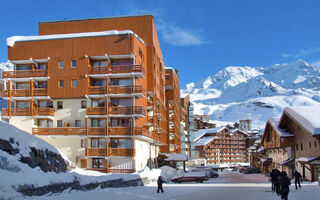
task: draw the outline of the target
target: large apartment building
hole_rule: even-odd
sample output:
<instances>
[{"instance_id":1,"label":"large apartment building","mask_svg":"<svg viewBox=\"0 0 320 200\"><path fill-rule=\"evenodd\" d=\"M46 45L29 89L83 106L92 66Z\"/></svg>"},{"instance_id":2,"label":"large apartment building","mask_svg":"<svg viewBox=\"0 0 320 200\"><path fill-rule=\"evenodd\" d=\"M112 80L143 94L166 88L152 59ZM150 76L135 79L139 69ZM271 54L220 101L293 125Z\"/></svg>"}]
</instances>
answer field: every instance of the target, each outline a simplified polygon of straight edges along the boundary
<instances>
[{"instance_id":1,"label":"large apartment building","mask_svg":"<svg viewBox=\"0 0 320 200\"><path fill-rule=\"evenodd\" d=\"M8 59L14 66L14 70L2 73L6 88L2 91L2 96L8 100L8 108L3 110L2 115L8 122L51 143L67 155L69 159L79 167L106 172L132 172L154 164L159 151L170 152L168 118L171 102L166 102L165 81L165 70L161 51L154 22L153 16L140 16L45 22L39 23L39 36L15 37L8 38ZM172 87L172 93L179 93L179 87ZM175 141L175 150L180 151L179 143ZM174 81L178 83L178 74ZM175 110L178 116L180 110Z\"/></svg>"},{"instance_id":2,"label":"large apartment building","mask_svg":"<svg viewBox=\"0 0 320 200\"><path fill-rule=\"evenodd\" d=\"M247 139L248 135L244 132L238 129L233 129L231 130L226 127L217 127L219 128L204 129L200 130L195 133L195 148L199 155L197 156L200 158L205 158L208 165L233 164L237 164L241 163L248 162Z\"/></svg>"}]
</instances>

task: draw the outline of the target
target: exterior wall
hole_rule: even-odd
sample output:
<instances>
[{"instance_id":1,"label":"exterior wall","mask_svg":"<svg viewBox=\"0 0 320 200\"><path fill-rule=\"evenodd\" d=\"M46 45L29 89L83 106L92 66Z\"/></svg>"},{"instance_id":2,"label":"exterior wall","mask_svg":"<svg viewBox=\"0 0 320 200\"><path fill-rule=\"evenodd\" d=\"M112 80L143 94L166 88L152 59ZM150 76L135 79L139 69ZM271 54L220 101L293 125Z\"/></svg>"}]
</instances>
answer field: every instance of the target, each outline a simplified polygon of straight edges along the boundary
<instances>
[{"instance_id":1,"label":"exterior wall","mask_svg":"<svg viewBox=\"0 0 320 200\"><path fill-rule=\"evenodd\" d=\"M12 117L9 121L9 123L19 128L20 129L29 133L32 134L32 129L34 126L33 120L29 118L31 117L29 116L16 116Z\"/></svg>"},{"instance_id":2,"label":"exterior wall","mask_svg":"<svg viewBox=\"0 0 320 200\"><path fill-rule=\"evenodd\" d=\"M145 141L135 140L135 148L136 152L135 157L135 164L136 170L140 170L143 169L148 166L148 162L151 158L151 148L150 143L144 142Z\"/></svg>"},{"instance_id":3,"label":"exterior wall","mask_svg":"<svg viewBox=\"0 0 320 200\"><path fill-rule=\"evenodd\" d=\"M62 153L66 155L68 159L78 167L81 167L81 160L85 155L85 148L81 148L81 139L85 139L85 137L75 136L36 136L42 139L59 149Z\"/></svg>"},{"instance_id":4,"label":"exterior wall","mask_svg":"<svg viewBox=\"0 0 320 200\"><path fill-rule=\"evenodd\" d=\"M194 107L193 103L189 102L188 111L188 121L189 125L188 129L188 133L189 139L188 137L189 145L189 153L190 151L189 157L190 159L194 159L195 158L195 154L194 137L194 117L193 110L194 112Z\"/></svg>"},{"instance_id":5,"label":"exterior wall","mask_svg":"<svg viewBox=\"0 0 320 200\"><path fill-rule=\"evenodd\" d=\"M69 127L75 127L75 120L81 120L81 127L83 128L85 127L85 123L86 109L82 109L81 106L81 101L88 101L85 99L59 99L55 101L54 100L53 106L54 104L55 114L53 125L55 127L57 127L57 120L62 120L64 125L66 121L67 123L68 121ZM63 103L63 109L57 109L57 101L62 101Z\"/></svg>"}]
</instances>

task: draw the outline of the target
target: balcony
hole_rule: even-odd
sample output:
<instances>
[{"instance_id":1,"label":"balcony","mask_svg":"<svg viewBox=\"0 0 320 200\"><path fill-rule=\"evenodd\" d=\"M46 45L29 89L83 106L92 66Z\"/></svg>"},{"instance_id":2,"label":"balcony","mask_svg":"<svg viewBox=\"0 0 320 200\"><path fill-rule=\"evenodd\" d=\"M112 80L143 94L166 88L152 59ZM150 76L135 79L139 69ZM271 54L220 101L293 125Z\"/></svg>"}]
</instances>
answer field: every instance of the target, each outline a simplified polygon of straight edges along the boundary
<instances>
[{"instance_id":1,"label":"balcony","mask_svg":"<svg viewBox=\"0 0 320 200\"><path fill-rule=\"evenodd\" d=\"M9 109L2 109L2 116L9 116L9 111L11 111L11 116L31 116L31 109L29 108L13 108Z\"/></svg>"},{"instance_id":2,"label":"balcony","mask_svg":"<svg viewBox=\"0 0 320 200\"><path fill-rule=\"evenodd\" d=\"M45 69L36 69L34 70L22 70L10 71L6 71L2 72L2 77L5 78L22 78L39 77L46 77L47 75L47 70Z\"/></svg>"},{"instance_id":3,"label":"balcony","mask_svg":"<svg viewBox=\"0 0 320 200\"><path fill-rule=\"evenodd\" d=\"M31 93L30 89L12 89L11 92L11 97L31 97ZM48 96L48 89L46 88L34 88L33 91L33 96ZM2 91L1 92L1 96L4 97L10 97L9 92L8 90L4 90Z\"/></svg>"},{"instance_id":4,"label":"balcony","mask_svg":"<svg viewBox=\"0 0 320 200\"><path fill-rule=\"evenodd\" d=\"M109 86L109 88L108 88L104 86L90 86L89 89L89 95L92 95L107 94L107 93L111 96L119 96L127 94L129 94L129 96L131 96L130 94L133 94L144 93L144 90L142 89L142 85L130 85L128 86ZM107 91L108 89L108 92Z\"/></svg>"},{"instance_id":5,"label":"balcony","mask_svg":"<svg viewBox=\"0 0 320 200\"><path fill-rule=\"evenodd\" d=\"M85 129L81 128L73 127L60 127L58 128L33 128L32 130L32 134L35 135L85 135Z\"/></svg>"},{"instance_id":6,"label":"balcony","mask_svg":"<svg viewBox=\"0 0 320 200\"><path fill-rule=\"evenodd\" d=\"M109 76L120 77L127 77L133 75L137 75L141 77L144 77L144 69L142 65L119 65L115 66L107 66L91 67L89 70L89 74L91 75L108 74Z\"/></svg>"},{"instance_id":7,"label":"balcony","mask_svg":"<svg viewBox=\"0 0 320 200\"><path fill-rule=\"evenodd\" d=\"M52 108L34 108L33 112L34 111L33 115L36 116L54 116L54 109Z\"/></svg>"},{"instance_id":8,"label":"balcony","mask_svg":"<svg viewBox=\"0 0 320 200\"><path fill-rule=\"evenodd\" d=\"M140 115L143 117L145 114L145 109L141 106L123 107L116 107L114 106L109 108L109 115L126 115L126 117L130 117L132 114L136 115ZM107 111L105 107L88 107L86 111L86 114L89 115L107 115Z\"/></svg>"},{"instance_id":9,"label":"balcony","mask_svg":"<svg viewBox=\"0 0 320 200\"><path fill-rule=\"evenodd\" d=\"M135 150L127 149L116 149L110 148L109 151L109 156L132 156L134 151Z\"/></svg>"},{"instance_id":10,"label":"balcony","mask_svg":"<svg viewBox=\"0 0 320 200\"><path fill-rule=\"evenodd\" d=\"M87 151L87 155L90 156L104 156L105 158L106 154L106 149L104 148L88 148Z\"/></svg>"}]
</instances>

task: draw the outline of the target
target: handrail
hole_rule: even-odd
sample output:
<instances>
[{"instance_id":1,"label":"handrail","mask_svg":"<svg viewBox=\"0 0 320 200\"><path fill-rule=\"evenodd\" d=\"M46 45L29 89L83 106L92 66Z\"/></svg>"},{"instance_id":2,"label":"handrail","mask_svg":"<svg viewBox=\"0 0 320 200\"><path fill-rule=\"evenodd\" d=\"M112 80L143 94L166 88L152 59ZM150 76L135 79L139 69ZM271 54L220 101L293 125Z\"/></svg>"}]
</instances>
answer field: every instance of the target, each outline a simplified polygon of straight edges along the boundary
<instances>
[{"instance_id":1,"label":"handrail","mask_svg":"<svg viewBox=\"0 0 320 200\"><path fill-rule=\"evenodd\" d=\"M144 73L144 67L140 64L132 64L130 65L116 65L106 66L90 67L89 72L91 74L100 74L117 73L128 73L137 72Z\"/></svg>"},{"instance_id":2,"label":"handrail","mask_svg":"<svg viewBox=\"0 0 320 200\"><path fill-rule=\"evenodd\" d=\"M2 72L2 77L5 78L12 78L35 77L47 76L47 70L45 69L35 69L33 70L23 70L7 71Z\"/></svg>"},{"instance_id":3,"label":"handrail","mask_svg":"<svg viewBox=\"0 0 320 200\"><path fill-rule=\"evenodd\" d=\"M132 93L132 89L133 91L133 93L142 93L144 92L144 88L143 90L142 85L129 85L127 86L109 86L109 94L125 94ZM104 94L106 93L105 88L105 86L90 86L89 89L89 94Z\"/></svg>"}]
</instances>

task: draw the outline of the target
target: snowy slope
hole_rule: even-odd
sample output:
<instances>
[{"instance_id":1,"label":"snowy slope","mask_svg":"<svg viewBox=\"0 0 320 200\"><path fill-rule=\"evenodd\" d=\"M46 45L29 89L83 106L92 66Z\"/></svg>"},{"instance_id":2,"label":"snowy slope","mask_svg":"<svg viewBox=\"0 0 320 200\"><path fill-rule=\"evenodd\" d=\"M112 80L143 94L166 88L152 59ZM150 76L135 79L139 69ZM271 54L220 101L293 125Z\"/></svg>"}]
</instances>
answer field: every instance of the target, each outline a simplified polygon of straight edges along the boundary
<instances>
[{"instance_id":1,"label":"snowy slope","mask_svg":"<svg viewBox=\"0 0 320 200\"><path fill-rule=\"evenodd\" d=\"M180 91L182 95L190 94L191 99L195 104L195 114L209 114L211 120L220 121L236 122L241 119L252 118L254 127L259 128L263 128L267 119L271 117L279 117L282 111L285 106L319 105L320 99L320 67L311 65L302 60L291 63L279 64L269 67L238 67L230 66L209 77L204 80L187 84L185 88Z\"/></svg>"}]
</instances>

